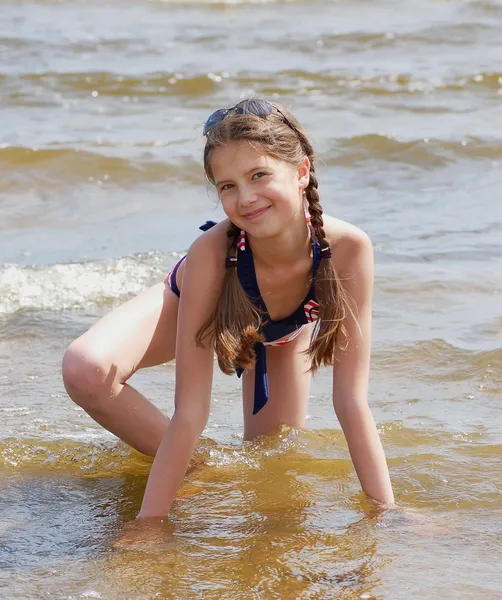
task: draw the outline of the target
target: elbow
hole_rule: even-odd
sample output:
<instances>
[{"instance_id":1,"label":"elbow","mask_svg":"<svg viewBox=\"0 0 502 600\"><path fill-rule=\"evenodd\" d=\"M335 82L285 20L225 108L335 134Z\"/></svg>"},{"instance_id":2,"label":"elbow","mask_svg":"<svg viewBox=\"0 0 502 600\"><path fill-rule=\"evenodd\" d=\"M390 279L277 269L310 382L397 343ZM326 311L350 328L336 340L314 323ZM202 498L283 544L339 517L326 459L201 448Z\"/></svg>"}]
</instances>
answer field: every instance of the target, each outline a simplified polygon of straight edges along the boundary
<instances>
[{"instance_id":1,"label":"elbow","mask_svg":"<svg viewBox=\"0 0 502 600\"><path fill-rule=\"evenodd\" d=\"M345 400L338 402L334 402L334 406L335 414L343 428L345 424L349 424L353 422L359 422L368 418L370 413L370 409L366 399L351 398L349 401Z\"/></svg>"},{"instance_id":2,"label":"elbow","mask_svg":"<svg viewBox=\"0 0 502 600\"><path fill-rule=\"evenodd\" d=\"M192 408L188 409L184 408L176 408L171 421L173 425L176 424L176 427L180 427L190 437L199 437L202 433L207 424L209 417L209 407L207 408Z\"/></svg>"}]
</instances>

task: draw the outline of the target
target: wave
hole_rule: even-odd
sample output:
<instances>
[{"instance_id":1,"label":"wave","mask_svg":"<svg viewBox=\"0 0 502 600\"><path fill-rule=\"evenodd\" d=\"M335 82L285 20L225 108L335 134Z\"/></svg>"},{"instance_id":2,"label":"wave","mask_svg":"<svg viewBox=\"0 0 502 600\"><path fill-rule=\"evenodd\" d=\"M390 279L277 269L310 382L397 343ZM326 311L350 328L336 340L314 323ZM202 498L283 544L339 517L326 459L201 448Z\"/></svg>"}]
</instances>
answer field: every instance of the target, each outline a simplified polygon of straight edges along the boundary
<instances>
[{"instance_id":1,"label":"wave","mask_svg":"<svg viewBox=\"0 0 502 600\"><path fill-rule=\"evenodd\" d=\"M0 471L15 472L46 469L57 472L75 472L97 477L128 473L140 475L147 475L153 460L137 452L122 442L65 438L61 436L52 440L28 438L7 438L0 441ZM339 452L333 445L342 446L343 434L339 431L322 430L318 431L299 431L287 426L281 426L275 431L251 442L233 443L219 443L209 438L202 438L192 458L189 469L193 471L203 464L211 467L230 468L241 467L246 470L259 470L263 462L278 456L294 461L311 457L318 460L334 458L342 460L343 465L348 464L346 453L343 449Z\"/></svg>"},{"instance_id":2,"label":"wave","mask_svg":"<svg viewBox=\"0 0 502 600\"><path fill-rule=\"evenodd\" d=\"M78 144L71 146L53 144L45 147L7 146L0 146L0 158L1 170L4 174L3 188L12 192L27 185L32 188L35 180L45 187L68 185L84 182L121 186L145 182L152 183L164 183L168 181L176 181L181 184L200 185L205 182L202 167L194 158L181 150L177 156L175 150L166 146L181 144L181 140L172 145L161 141L153 141L149 144L114 144L101 141L92 147L92 150L78 148ZM23 183L22 171L29 172L29 181ZM115 155L119 153L134 155L130 158ZM160 155L169 152L169 156L162 160Z\"/></svg>"},{"instance_id":3,"label":"wave","mask_svg":"<svg viewBox=\"0 0 502 600\"><path fill-rule=\"evenodd\" d=\"M160 96L201 97L204 101L207 95L220 91L222 82L230 79L233 85L270 88L271 82L275 82L273 90L288 93L297 93L298 89L308 93L314 91L360 93L375 95L415 94L437 92L489 90L502 90L502 71L483 71L452 77L421 77L406 73L387 73L367 76L340 74L331 70L311 71L288 69L266 74L246 71L233 72L219 71L195 74L175 72L152 72L137 76L106 71L74 72L69 73L57 72L28 73L21 75L0 75L0 82L5 91L4 98L18 104L21 91L25 100L34 94L40 102L40 97L36 93L38 88L48 88L53 98L55 92L82 94L92 94L96 97L124 97L129 99Z\"/></svg>"},{"instance_id":4,"label":"wave","mask_svg":"<svg viewBox=\"0 0 502 600\"><path fill-rule=\"evenodd\" d=\"M162 279L177 258L178 254L168 255L153 251L148 253L111 260L61 264L39 267L28 267L17 265L8 265L0 266L0 314L8 315L23 310L59 311L69 309L77 310L93 308L124 300L143 291L147 287Z\"/></svg>"},{"instance_id":5,"label":"wave","mask_svg":"<svg viewBox=\"0 0 502 600\"><path fill-rule=\"evenodd\" d=\"M86 182L120 186L142 183L163 183L174 180L181 184L201 186L207 184L200 164L195 158L184 153L176 157L176 149L169 148L169 156L163 161L160 156L166 149L167 143L153 141L149 143L123 146L103 143L90 149L67 146L34 148L15 146L0 146L0 161L3 165L2 170L5 174L4 188L14 193L18 188L23 189L23 177L19 174L24 170L30 176L26 184L32 186L35 178L44 186L58 186ZM427 138L406 140L378 133L370 133L336 140L319 158L324 166L352 166L356 163L377 160L415 165L425 168L439 168L461 160L484 160L495 161L502 160L502 140L470 137L460 140L450 140ZM121 152L129 154L128 158L115 155Z\"/></svg>"},{"instance_id":6,"label":"wave","mask_svg":"<svg viewBox=\"0 0 502 600\"><path fill-rule=\"evenodd\" d=\"M299 70L284 70L267 77L251 74L231 75L232 81L240 84L253 85L259 92L262 88L269 89L273 80L273 93L297 95L299 91L303 94L316 94L320 93L363 97L368 96L393 96L422 95L434 92L437 97L442 93L450 94L451 92L490 93L497 102L497 97L492 94L502 89L502 71L482 71L449 78L440 76L423 77L407 73L388 73L366 76L341 74L327 70L315 72ZM445 112L449 112L453 109L441 108Z\"/></svg>"},{"instance_id":7,"label":"wave","mask_svg":"<svg viewBox=\"0 0 502 600\"><path fill-rule=\"evenodd\" d=\"M477 9L482 12L487 13L491 15L502 15L502 5L499 0L469 0L468 4L469 6Z\"/></svg>"},{"instance_id":8,"label":"wave","mask_svg":"<svg viewBox=\"0 0 502 600\"><path fill-rule=\"evenodd\" d=\"M404 140L381 134L367 134L338 140L323 159L322 163L328 166L352 166L357 162L372 160L382 160L415 165L427 168L441 167L462 159L481 160L489 160L493 161L502 159L502 140L495 139L491 140L469 137L462 140L456 140L450 141L431 138Z\"/></svg>"},{"instance_id":9,"label":"wave","mask_svg":"<svg viewBox=\"0 0 502 600\"><path fill-rule=\"evenodd\" d=\"M141 96L198 95L205 95L215 91L219 82L226 76L209 73L192 76L187 76L181 73L146 73L141 77L108 72L73 72L69 73L53 72L34 73L17 76L3 76L0 81L5 86L15 90L14 83L21 88L25 85L45 87L63 92L95 92L94 97L103 96L126 96L137 97Z\"/></svg>"},{"instance_id":10,"label":"wave","mask_svg":"<svg viewBox=\"0 0 502 600\"><path fill-rule=\"evenodd\" d=\"M425 293L448 294L454 293L459 295L480 294L486 295L502 294L502 281L493 279L490 273L477 272L468 277L458 278L452 276L441 278L429 278L425 280L411 278L405 274L387 275L378 277L378 291L392 295L418 296ZM460 231L456 230L438 230L428 237L437 238L449 235L472 235L476 236L494 233L498 235L502 228L502 224L493 223L486 227L470 229L466 228Z\"/></svg>"},{"instance_id":11,"label":"wave","mask_svg":"<svg viewBox=\"0 0 502 600\"><path fill-rule=\"evenodd\" d=\"M498 379L502 384L502 347L483 351L474 351L458 347L441 339L433 339L426 341L419 341L409 345L400 344L399 347L389 350L381 348L376 351L372 360L375 367L382 369L389 369L394 373L405 373L409 376L410 370L420 375L421 380L450 381L478 381L488 374L494 381ZM429 365L435 365L432 370Z\"/></svg>"},{"instance_id":12,"label":"wave","mask_svg":"<svg viewBox=\"0 0 502 600\"><path fill-rule=\"evenodd\" d=\"M151 464L151 460L129 448L124 444L109 444L97 442L87 442L68 440L49 441L30 439L7 438L0 443L0 471L13 471L17 472L29 470L49 470L53 472L75 472L95 476L108 476L118 473L148 474Z\"/></svg>"},{"instance_id":13,"label":"wave","mask_svg":"<svg viewBox=\"0 0 502 600\"><path fill-rule=\"evenodd\" d=\"M480 43L497 43L499 32L498 24L469 19L463 22L451 23L443 22L422 28L420 21L393 31L386 29L379 31L352 31L345 33L330 33L318 37L315 46L310 39L297 42L305 48L311 50L316 46L327 49L333 48L347 50L360 53L377 49L390 47L403 50L403 45L410 44L416 47L426 45L433 50L436 45L455 47ZM406 48L407 52L412 52L414 48Z\"/></svg>"},{"instance_id":14,"label":"wave","mask_svg":"<svg viewBox=\"0 0 502 600\"><path fill-rule=\"evenodd\" d=\"M129 4L151 4L179 6L208 6L212 9L216 9L220 7L225 10L233 6L237 7L241 6L261 4L306 4L309 0L136 0L136 2L126 2ZM37 0L36 4L41 5L60 5L73 3L73 0ZM89 8L97 6L114 4L117 5L126 4L121 0L107 0L99 2L88 2ZM10 0L0 0L0 5L12 1Z\"/></svg>"},{"instance_id":15,"label":"wave","mask_svg":"<svg viewBox=\"0 0 502 600\"><path fill-rule=\"evenodd\" d=\"M241 6L261 4L295 4L312 6L311 0L138 0L127 3L140 5L144 3L156 5L191 6L209 6L213 9L220 7L226 10L230 7L235 6ZM496 0L467 0L465 3L468 8L476 9L478 12L491 14L500 14L502 10L500 3ZM41 5L56 5L71 4L72 2L68 0L37 0L36 4ZM113 4L118 5L123 4L122 0L107 0L99 2L89 2L89 7ZM6 4L11 2L11 0L0 0L0 4ZM322 5L323 0L318 3Z\"/></svg>"},{"instance_id":16,"label":"wave","mask_svg":"<svg viewBox=\"0 0 502 600\"><path fill-rule=\"evenodd\" d=\"M479 487L479 464L482 460L486 480L496 481L500 479L500 459L501 445L490 441L481 433L449 433L444 431L407 428L400 422L389 422L379 427L386 449L389 463L400 500L417 505L457 506L463 502L501 505L500 493L491 486ZM297 430L283 425L275 431L250 442L219 443L209 438L202 438L190 462L188 473L188 484L207 484L209 472L216 485L226 487L229 473L233 480L245 486L256 480L256 472L262 482L268 477L276 477L278 467L291 478L304 481L313 477L328 482L332 494L333 487L346 488L347 478L356 478L341 430ZM153 460L133 450L122 442L66 439L62 438L51 440L8 438L0 441L0 473L31 474L46 476L53 474L65 474L91 478L101 478L127 475L147 477ZM216 470L220 476L213 477Z\"/></svg>"}]
</instances>

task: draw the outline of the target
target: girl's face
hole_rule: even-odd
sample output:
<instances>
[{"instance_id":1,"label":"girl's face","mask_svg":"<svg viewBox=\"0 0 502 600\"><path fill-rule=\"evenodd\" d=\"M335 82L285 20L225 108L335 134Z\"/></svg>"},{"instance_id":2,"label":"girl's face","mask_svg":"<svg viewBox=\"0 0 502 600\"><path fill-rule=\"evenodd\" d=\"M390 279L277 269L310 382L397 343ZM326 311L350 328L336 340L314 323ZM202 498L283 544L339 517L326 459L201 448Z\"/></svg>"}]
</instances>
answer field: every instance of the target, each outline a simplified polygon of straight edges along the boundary
<instances>
[{"instance_id":1,"label":"girl's face","mask_svg":"<svg viewBox=\"0 0 502 600\"><path fill-rule=\"evenodd\" d=\"M219 197L226 215L236 226L257 237L270 237L284 231L284 227L293 220L304 219L304 209L302 201L302 193L309 181L309 162L306 156L300 168L289 163L273 158L260 148L253 148L247 141L237 141L213 150L211 158L211 167Z\"/></svg>"}]
</instances>

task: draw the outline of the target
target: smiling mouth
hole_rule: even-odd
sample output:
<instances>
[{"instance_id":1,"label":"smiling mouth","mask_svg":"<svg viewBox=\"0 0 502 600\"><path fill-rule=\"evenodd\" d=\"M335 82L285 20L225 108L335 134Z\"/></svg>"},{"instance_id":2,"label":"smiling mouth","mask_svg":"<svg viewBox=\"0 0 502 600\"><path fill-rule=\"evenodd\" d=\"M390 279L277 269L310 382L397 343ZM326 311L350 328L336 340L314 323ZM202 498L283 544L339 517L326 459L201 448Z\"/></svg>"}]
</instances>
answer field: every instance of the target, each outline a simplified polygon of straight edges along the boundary
<instances>
[{"instance_id":1,"label":"smiling mouth","mask_svg":"<svg viewBox=\"0 0 502 600\"><path fill-rule=\"evenodd\" d=\"M260 216L266 212L270 207L271 206L267 206L249 213L244 214L243 217L251 220L256 218Z\"/></svg>"}]
</instances>

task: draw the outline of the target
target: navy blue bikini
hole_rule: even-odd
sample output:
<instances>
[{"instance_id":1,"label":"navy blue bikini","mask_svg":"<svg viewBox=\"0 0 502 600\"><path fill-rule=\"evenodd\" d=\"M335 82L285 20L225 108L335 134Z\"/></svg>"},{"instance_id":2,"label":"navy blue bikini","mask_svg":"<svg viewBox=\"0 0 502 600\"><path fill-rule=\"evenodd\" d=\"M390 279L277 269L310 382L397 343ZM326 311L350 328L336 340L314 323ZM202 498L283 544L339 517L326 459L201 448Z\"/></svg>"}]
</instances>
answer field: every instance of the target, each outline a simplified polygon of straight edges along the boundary
<instances>
[{"instance_id":1,"label":"navy blue bikini","mask_svg":"<svg viewBox=\"0 0 502 600\"><path fill-rule=\"evenodd\" d=\"M264 316L264 324L261 331L266 341L256 343L254 348L256 355L255 378L255 389L253 415L257 414L267 403L269 395L266 359L266 346L282 346L294 339L305 325L318 319L319 309L315 294L315 282L321 258L321 249L313 228L309 225L311 229L313 264L313 276L311 286L304 300L291 315L278 321L274 321L269 318L267 309L259 290L253 256L251 249L246 242L245 232L241 231L238 246L237 272L240 283L248 296ZM176 282L176 273L185 255L177 263L166 279L173 292L179 297L180 291ZM208 221L199 228L205 232L217 224L213 221ZM239 377L244 373L242 368L236 366L236 372ZM288 335L288 339L281 339Z\"/></svg>"}]
</instances>

